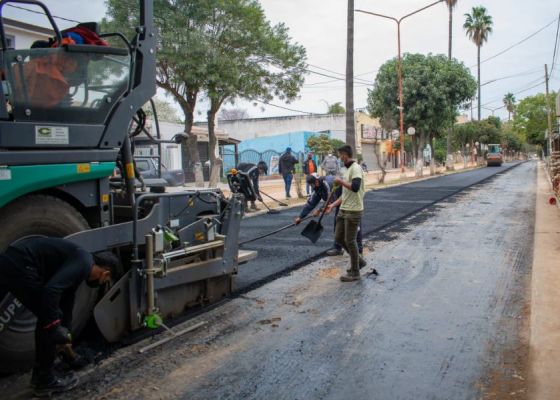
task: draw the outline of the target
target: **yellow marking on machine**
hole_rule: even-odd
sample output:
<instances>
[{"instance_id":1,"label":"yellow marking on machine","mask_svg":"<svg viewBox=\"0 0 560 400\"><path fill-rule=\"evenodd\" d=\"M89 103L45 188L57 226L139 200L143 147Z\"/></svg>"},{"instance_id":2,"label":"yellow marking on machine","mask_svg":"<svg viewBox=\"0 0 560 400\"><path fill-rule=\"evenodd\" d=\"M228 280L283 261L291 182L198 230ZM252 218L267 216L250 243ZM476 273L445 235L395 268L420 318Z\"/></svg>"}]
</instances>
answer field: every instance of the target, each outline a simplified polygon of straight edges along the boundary
<instances>
[{"instance_id":1,"label":"yellow marking on machine","mask_svg":"<svg viewBox=\"0 0 560 400\"><path fill-rule=\"evenodd\" d=\"M89 173L91 172L91 165L86 163L87 164L77 164L77 172L78 174Z\"/></svg>"}]
</instances>

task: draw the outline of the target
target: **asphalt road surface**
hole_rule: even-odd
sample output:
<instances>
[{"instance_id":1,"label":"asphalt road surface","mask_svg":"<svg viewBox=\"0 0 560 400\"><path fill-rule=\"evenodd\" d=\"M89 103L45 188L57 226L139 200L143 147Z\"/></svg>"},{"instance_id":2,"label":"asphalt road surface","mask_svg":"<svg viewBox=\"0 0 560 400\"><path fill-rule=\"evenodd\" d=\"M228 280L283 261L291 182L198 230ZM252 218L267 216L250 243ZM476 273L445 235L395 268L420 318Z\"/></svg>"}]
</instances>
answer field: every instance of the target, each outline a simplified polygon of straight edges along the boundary
<instances>
[{"instance_id":1,"label":"asphalt road surface","mask_svg":"<svg viewBox=\"0 0 560 400\"><path fill-rule=\"evenodd\" d=\"M510 163L499 167L483 168L461 173L453 174L403 185L367 192L365 198L365 209L361 227L366 235L399 220L464 189L510 169L516 165ZM255 242L244 245L243 249L258 251L258 258L241 266L236 281L237 289L241 291L257 286L260 281L266 281L286 271L321 255L333 245L334 213L325 217L321 223L326 227L320 240L315 245L300 234L307 221L298 226ZM241 227L240 241L249 240L289 224L300 214L301 206L282 210L280 214L266 214L243 219Z\"/></svg>"},{"instance_id":2,"label":"asphalt road surface","mask_svg":"<svg viewBox=\"0 0 560 400\"><path fill-rule=\"evenodd\" d=\"M360 282L342 283L337 279L346 266L346 257L323 258L247 293L186 323L208 322L205 327L141 356L134 351L141 343L119 351L91 372L89 381L64 397L70 399L338 399L370 399L405 400L526 398L527 364L527 314L534 231L536 163L525 163L445 200L370 236L366 256L368 263L380 271L379 277L365 275ZM474 183L488 172L484 171L438 180L448 184L450 194L459 178L463 185ZM434 194L445 191L435 180L422 184L422 196L413 199L434 200ZM405 187L368 195L370 204L396 190L406 195ZM299 255L299 247L294 246L291 252ZM275 240L283 245L287 239Z\"/></svg>"}]
</instances>

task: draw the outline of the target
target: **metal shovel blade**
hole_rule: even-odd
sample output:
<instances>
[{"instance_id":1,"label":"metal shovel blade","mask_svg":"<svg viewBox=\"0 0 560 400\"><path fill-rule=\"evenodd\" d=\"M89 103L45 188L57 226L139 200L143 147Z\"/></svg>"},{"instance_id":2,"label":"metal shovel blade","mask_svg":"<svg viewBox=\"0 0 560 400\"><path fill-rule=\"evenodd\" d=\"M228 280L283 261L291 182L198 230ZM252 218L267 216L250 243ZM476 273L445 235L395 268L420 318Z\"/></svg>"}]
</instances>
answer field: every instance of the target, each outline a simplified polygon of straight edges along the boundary
<instances>
[{"instance_id":1,"label":"metal shovel blade","mask_svg":"<svg viewBox=\"0 0 560 400\"><path fill-rule=\"evenodd\" d=\"M307 238L313 243L316 243L317 241L320 237L323 231L323 227L321 223L314 220L311 220L300 234Z\"/></svg>"}]
</instances>

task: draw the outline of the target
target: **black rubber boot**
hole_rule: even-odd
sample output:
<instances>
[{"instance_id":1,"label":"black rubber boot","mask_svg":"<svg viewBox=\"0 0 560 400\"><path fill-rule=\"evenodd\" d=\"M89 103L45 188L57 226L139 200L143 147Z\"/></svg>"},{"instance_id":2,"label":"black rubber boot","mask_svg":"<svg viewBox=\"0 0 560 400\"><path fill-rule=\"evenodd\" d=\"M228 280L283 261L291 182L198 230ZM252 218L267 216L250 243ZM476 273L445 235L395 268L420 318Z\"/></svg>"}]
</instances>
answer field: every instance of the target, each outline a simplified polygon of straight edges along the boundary
<instances>
[{"instance_id":1,"label":"black rubber boot","mask_svg":"<svg viewBox=\"0 0 560 400\"><path fill-rule=\"evenodd\" d=\"M78 379L76 375L72 373L59 377L52 375L50 380L43 380L43 376L39 378L36 383L33 394L37 397L50 397L56 394L65 392L71 390L76 387L78 383Z\"/></svg>"}]
</instances>

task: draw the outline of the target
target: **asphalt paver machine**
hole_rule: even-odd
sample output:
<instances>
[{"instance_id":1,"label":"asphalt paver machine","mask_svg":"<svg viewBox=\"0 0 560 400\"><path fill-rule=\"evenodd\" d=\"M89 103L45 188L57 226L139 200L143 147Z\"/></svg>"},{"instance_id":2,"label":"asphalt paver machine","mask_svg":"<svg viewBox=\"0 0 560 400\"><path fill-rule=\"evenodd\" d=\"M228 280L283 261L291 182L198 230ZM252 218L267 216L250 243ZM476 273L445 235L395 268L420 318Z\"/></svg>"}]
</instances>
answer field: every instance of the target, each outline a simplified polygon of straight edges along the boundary
<instances>
[{"instance_id":1,"label":"asphalt paver machine","mask_svg":"<svg viewBox=\"0 0 560 400\"><path fill-rule=\"evenodd\" d=\"M153 0L139 0L139 24L132 39L118 33L99 33L100 37L123 45L104 46L66 42L46 6L36 0L5 0L0 3L0 15L7 4L18 3L41 8L52 26L54 37L49 46L18 50L8 47L4 26L0 22L2 79L0 109L0 251L22 238L33 236L65 237L92 252L110 249L121 258L122 266L112 286L104 291L95 291L84 286L78 291L74 311L74 333L81 331L93 314L99 330L108 341L116 341L139 328L160 326L161 320L183 313L186 309L217 301L232 292L238 264L251 258L256 254L238 251L238 234L243 211L241 194L226 196L218 189L192 189L167 194L159 182L146 183L136 174L133 156L134 140L138 133L146 130L141 109L156 94L156 34L153 23ZM0 373L29 367L33 361L35 317L8 293L0 293ZM92 31L99 31L96 23L84 25ZM152 135L153 142L162 142Z\"/></svg>"}]
</instances>

